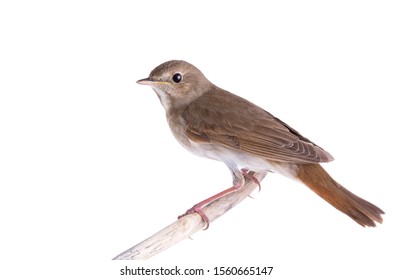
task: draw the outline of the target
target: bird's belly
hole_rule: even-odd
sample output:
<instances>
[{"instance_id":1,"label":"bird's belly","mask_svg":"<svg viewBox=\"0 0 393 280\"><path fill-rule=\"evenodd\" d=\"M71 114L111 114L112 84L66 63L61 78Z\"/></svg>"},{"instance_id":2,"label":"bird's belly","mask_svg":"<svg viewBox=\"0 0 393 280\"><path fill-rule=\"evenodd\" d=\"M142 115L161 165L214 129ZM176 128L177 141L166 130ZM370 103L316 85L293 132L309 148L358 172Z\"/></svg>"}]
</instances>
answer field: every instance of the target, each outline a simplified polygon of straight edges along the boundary
<instances>
[{"instance_id":1,"label":"bird's belly","mask_svg":"<svg viewBox=\"0 0 393 280\"><path fill-rule=\"evenodd\" d=\"M264 158L241 150L233 149L227 147L216 143L196 142L191 140L185 135L184 124L184 119L178 119L176 120L172 119L169 122L172 132L175 137L182 146L192 153L199 156L208 158L223 162L231 169L235 168L239 170L243 168L257 172L266 170L273 171L285 176L293 178L293 177L297 172L296 164L291 163L277 162L270 161ZM178 125L172 124L176 121Z\"/></svg>"},{"instance_id":2,"label":"bird's belly","mask_svg":"<svg viewBox=\"0 0 393 280\"><path fill-rule=\"evenodd\" d=\"M232 166L236 166L238 170L245 168L254 171L258 172L266 170L276 172L287 177L293 178L297 171L296 165L292 163L278 162L270 161L260 156L258 156L239 150L231 149L221 145L208 143L197 143L191 141L191 145L186 148L193 153L199 156L221 161L227 165L228 167Z\"/></svg>"},{"instance_id":3,"label":"bird's belly","mask_svg":"<svg viewBox=\"0 0 393 280\"><path fill-rule=\"evenodd\" d=\"M220 145L209 144L203 144L192 142L192 148L188 150L197 155L224 162L228 165L236 165L239 169L244 168L251 170L257 171L268 170L272 170L273 166L266 160L264 158L255 156L248 153L227 148Z\"/></svg>"}]
</instances>

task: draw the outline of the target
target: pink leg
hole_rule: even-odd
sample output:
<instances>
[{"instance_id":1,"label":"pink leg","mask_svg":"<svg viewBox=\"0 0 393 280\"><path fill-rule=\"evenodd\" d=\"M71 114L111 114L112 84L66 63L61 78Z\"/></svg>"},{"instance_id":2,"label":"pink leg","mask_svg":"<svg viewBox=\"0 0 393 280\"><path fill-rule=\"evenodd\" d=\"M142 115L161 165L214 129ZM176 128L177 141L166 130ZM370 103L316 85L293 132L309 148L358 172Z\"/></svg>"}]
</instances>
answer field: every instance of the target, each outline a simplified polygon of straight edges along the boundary
<instances>
[{"instance_id":1,"label":"pink leg","mask_svg":"<svg viewBox=\"0 0 393 280\"><path fill-rule=\"evenodd\" d=\"M236 185L229 188L198 203L188 210L183 214L177 217L179 219L186 215L191 214L195 212L199 214L204 222L207 224L204 230L208 229L209 225L209 220L202 210L203 207L219 198L220 198L241 188L243 186L241 185Z\"/></svg>"},{"instance_id":2,"label":"pink leg","mask_svg":"<svg viewBox=\"0 0 393 280\"><path fill-rule=\"evenodd\" d=\"M202 210L203 207L216 200L226 195L236 191L243 187L243 184L237 184L204 200L198 203L188 210L183 214L178 217L179 219L184 216L195 212L199 214L204 222L207 224L204 230L208 229L209 225L209 220L208 218ZM241 169L242 173L244 177L252 181L257 184L258 184L260 191L261 187L260 184L257 178L256 178L246 169Z\"/></svg>"}]
</instances>

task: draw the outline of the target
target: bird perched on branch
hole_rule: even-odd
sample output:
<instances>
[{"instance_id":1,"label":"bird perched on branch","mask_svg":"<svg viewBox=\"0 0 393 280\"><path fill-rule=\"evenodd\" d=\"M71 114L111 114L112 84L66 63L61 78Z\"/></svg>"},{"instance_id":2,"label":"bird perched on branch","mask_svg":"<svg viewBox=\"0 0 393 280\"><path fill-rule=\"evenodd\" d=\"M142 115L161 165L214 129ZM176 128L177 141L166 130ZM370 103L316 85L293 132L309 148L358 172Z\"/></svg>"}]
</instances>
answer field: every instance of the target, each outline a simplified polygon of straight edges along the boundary
<instances>
[{"instance_id":1,"label":"bird perched on branch","mask_svg":"<svg viewBox=\"0 0 393 280\"><path fill-rule=\"evenodd\" d=\"M193 206L184 215L195 212L199 213L204 221L209 224L208 218L202 211L203 206L229 193L236 191L244 185L246 177L259 183L251 174L250 171L270 170L301 182L307 186L334 207L347 215L362 226L369 226L374 227L376 222L382 223L383 210L350 192L333 179L323 168L319 163L332 161L333 157L326 151L305 137L282 121L256 105L242 98L216 86L207 79L200 70L191 64L184 61L174 60L163 63L155 68L146 79L141 79L136 83L151 86L159 98L166 112L167 121L173 134L180 144L194 154L223 162L231 171L233 178L233 186Z\"/></svg>"}]
</instances>

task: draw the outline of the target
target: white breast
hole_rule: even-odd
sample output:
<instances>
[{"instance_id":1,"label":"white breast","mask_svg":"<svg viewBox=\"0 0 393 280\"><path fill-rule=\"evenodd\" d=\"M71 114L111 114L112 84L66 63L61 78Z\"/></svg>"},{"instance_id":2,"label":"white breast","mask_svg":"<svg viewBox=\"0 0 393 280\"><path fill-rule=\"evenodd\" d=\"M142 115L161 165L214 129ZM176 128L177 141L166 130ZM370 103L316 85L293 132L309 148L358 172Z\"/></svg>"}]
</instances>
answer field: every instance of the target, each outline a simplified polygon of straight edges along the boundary
<instances>
[{"instance_id":1,"label":"white breast","mask_svg":"<svg viewBox=\"0 0 393 280\"><path fill-rule=\"evenodd\" d=\"M239 150L230 149L218 144L203 144L191 141L190 141L190 147L187 147L188 150L196 155L224 162L228 166L237 166L238 170L245 168L249 170L256 171L263 171L267 170L276 172L282 175L292 178L296 173L296 165L289 163L278 163L272 162L267 160L262 157L256 156L246 152Z\"/></svg>"}]
</instances>

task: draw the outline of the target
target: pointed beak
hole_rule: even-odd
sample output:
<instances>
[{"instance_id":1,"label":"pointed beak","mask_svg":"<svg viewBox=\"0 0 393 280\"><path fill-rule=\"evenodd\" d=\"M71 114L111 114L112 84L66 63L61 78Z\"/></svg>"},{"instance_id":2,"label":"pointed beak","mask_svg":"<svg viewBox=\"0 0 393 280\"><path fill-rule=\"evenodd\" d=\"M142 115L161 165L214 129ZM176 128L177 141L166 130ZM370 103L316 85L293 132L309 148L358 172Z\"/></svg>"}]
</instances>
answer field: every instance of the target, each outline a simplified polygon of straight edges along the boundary
<instances>
[{"instance_id":1,"label":"pointed beak","mask_svg":"<svg viewBox=\"0 0 393 280\"><path fill-rule=\"evenodd\" d=\"M146 85L150 85L150 86L154 84L156 82L152 80L149 78L144 78L146 79L141 79L136 82L137 84Z\"/></svg>"},{"instance_id":2,"label":"pointed beak","mask_svg":"<svg viewBox=\"0 0 393 280\"><path fill-rule=\"evenodd\" d=\"M146 79L141 79L136 82L137 83L142 85L146 85L154 87L157 87L159 85L165 85L170 84L167 82L158 80L154 80L150 78L144 78Z\"/></svg>"}]
</instances>

